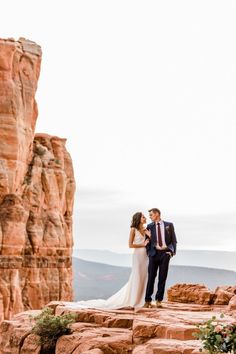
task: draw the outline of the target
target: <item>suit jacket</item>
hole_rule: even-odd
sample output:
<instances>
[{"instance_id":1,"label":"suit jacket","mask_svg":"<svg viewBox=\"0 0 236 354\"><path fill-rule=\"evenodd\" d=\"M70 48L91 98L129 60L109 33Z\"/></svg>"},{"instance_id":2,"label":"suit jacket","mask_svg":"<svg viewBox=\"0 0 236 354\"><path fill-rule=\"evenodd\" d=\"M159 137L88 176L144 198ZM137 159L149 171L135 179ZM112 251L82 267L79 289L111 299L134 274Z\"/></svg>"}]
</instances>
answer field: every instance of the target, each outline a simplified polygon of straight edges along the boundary
<instances>
[{"instance_id":1,"label":"suit jacket","mask_svg":"<svg viewBox=\"0 0 236 354\"><path fill-rule=\"evenodd\" d=\"M172 254L172 256L176 254L176 247L177 241L174 228L173 223L164 221L165 238L165 242L168 249L165 251L170 251ZM151 222L153 223L148 224L147 229L151 231L151 237L150 241L147 245L146 247L148 256L153 256L155 255L157 251L156 247L157 241L156 227L155 222Z\"/></svg>"}]
</instances>

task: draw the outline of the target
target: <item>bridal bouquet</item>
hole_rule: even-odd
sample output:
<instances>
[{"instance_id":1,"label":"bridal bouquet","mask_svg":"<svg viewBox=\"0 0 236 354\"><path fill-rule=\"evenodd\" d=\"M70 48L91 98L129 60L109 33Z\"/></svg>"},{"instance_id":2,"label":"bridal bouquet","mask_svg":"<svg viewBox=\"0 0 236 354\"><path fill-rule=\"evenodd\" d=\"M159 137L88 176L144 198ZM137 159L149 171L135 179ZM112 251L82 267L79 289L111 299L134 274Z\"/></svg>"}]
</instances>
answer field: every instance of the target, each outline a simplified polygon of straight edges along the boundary
<instances>
[{"instance_id":1,"label":"bridal bouquet","mask_svg":"<svg viewBox=\"0 0 236 354\"><path fill-rule=\"evenodd\" d=\"M229 353L236 354L236 322L229 324L221 324L217 321L215 316L208 321L203 325L197 325L198 329L198 333L194 334L197 338L201 340L203 344L203 348L199 351L203 351L204 348L206 353L212 354L217 353ZM221 314L221 319L223 316Z\"/></svg>"}]
</instances>

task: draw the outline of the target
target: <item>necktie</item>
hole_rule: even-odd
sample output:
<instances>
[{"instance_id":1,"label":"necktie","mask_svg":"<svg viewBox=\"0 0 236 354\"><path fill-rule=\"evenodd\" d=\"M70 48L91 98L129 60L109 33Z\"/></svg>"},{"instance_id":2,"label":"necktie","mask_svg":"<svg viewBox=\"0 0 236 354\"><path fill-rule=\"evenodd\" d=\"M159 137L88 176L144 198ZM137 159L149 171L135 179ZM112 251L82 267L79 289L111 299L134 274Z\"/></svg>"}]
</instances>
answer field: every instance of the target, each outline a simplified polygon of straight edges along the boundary
<instances>
[{"instance_id":1,"label":"necktie","mask_svg":"<svg viewBox=\"0 0 236 354\"><path fill-rule=\"evenodd\" d=\"M161 235L160 223L158 223L158 242L160 247L164 246L163 245Z\"/></svg>"}]
</instances>

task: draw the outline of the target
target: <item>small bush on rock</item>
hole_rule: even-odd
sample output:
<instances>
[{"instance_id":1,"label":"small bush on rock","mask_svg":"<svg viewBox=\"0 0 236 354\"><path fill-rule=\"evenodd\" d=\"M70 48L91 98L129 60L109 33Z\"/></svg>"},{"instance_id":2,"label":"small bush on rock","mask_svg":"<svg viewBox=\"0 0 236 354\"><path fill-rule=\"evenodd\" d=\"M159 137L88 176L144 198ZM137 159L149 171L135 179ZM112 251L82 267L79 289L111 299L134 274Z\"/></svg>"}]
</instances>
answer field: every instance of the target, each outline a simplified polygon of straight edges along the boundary
<instances>
[{"instance_id":1,"label":"small bush on rock","mask_svg":"<svg viewBox=\"0 0 236 354\"><path fill-rule=\"evenodd\" d=\"M75 322L75 314L67 314L58 316L54 315L52 309L46 307L39 315L33 317L36 322L34 326L31 331L33 333L39 336L39 344L43 345L44 350L49 350L55 348L57 339L61 336L66 334L70 334L71 332L69 325Z\"/></svg>"}]
</instances>

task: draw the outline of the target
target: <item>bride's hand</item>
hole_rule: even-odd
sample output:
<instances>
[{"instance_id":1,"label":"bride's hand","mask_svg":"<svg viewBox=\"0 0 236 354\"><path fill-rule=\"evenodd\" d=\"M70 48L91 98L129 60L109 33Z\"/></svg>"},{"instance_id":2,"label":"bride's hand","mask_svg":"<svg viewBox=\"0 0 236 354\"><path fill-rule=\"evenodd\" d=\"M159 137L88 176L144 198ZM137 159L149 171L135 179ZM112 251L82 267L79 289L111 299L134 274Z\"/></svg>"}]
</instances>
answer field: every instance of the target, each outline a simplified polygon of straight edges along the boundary
<instances>
[{"instance_id":1,"label":"bride's hand","mask_svg":"<svg viewBox=\"0 0 236 354\"><path fill-rule=\"evenodd\" d=\"M147 230L145 230L145 235L149 237L150 238L151 238L151 234L150 230L145 229Z\"/></svg>"},{"instance_id":2,"label":"bride's hand","mask_svg":"<svg viewBox=\"0 0 236 354\"><path fill-rule=\"evenodd\" d=\"M146 239L144 242L144 247L146 247L149 242L149 239Z\"/></svg>"}]
</instances>

